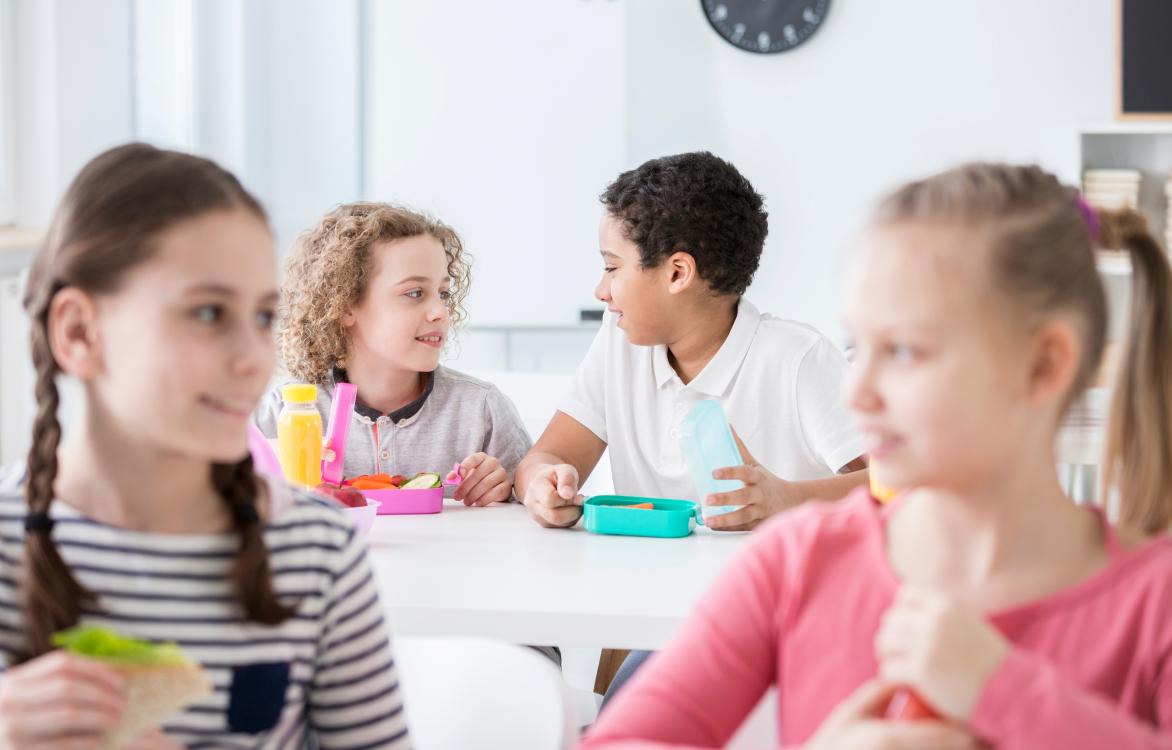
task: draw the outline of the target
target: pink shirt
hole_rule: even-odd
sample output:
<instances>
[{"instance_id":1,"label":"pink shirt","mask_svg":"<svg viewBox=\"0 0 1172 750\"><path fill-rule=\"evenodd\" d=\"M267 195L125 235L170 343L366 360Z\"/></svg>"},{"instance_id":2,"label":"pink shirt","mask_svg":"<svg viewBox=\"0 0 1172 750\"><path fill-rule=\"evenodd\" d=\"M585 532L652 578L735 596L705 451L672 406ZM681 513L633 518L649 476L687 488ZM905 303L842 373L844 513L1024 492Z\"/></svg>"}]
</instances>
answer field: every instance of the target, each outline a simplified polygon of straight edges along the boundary
<instances>
[{"instance_id":1,"label":"pink shirt","mask_svg":"<svg viewBox=\"0 0 1172 750\"><path fill-rule=\"evenodd\" d=\"M862 489L837 504L810 503L761 528L707 593L668 647L649 661L602 714L583 742L583 748L720 747L728 740L770 685L778 685L778 723L783 746L799 745L809 738L838 703L878 672L872 644L881 617L892 601L899 584L887 561L884 546L885 513ZM998 749L1031 748L1172 748L1172 538L1161 538L1132 549L1123 549L1105 522L1110 564L1088 580L1036 601L990 615L989 620L1016 646L986 686L968 728Z\"/></svg>"}]
</instances>

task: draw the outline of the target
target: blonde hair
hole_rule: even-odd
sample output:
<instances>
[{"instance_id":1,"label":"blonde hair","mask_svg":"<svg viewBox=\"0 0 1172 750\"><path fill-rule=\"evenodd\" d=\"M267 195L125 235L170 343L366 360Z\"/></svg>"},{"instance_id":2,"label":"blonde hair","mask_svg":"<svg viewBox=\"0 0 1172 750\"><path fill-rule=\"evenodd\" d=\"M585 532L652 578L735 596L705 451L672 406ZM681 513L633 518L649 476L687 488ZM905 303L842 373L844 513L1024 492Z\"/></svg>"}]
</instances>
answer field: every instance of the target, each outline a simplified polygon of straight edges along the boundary
<instances>
[{"instance_id":1,"label":"blonde hair","mask_svg":"<svg viewBox=\"0 0 1172 750\"><path fill-rule=\"evenodd\" d=\"M458 328L466 318L464 306L470 283L470 260L456 231L429 215L391 204L375 202L357 202L340 206L325 216L315 228L303 234L287 260L276 336L281 358L286 371L296 379L318 385L328 383L333 368L345 362L351 341L341 320L362 300L374 270L372 249L377 243L425 235L432 236L444 246L450 283L448 307L453 328Z\"/></svg>"},{"instance_id":2,"label":"blonde hair","mask_svg":"<svg viewBox=\"0 0 1172 750\"><path fill-rule=\"evenodd\" d=\"M1076 191L1039 167L974 162L901 187L879 206L876 222L939 221L954 223L977 237L989 251L992 284L1017 319L1027 326L1057 313L1072 313L1079 322L1082 344L1080 365L1064 406L1068 406L1094 381L1103 352L1107 326L1106 294L1097 270L1089 219ZM1134 268L1131 319L1110 412L1103 489L1120 491L1120 524L1148 534L1167 531L1172 520L1172 276L1167 257L1141 223L1128 227L1120 239L1132 255Z\"/></svg>"}]
</instances>

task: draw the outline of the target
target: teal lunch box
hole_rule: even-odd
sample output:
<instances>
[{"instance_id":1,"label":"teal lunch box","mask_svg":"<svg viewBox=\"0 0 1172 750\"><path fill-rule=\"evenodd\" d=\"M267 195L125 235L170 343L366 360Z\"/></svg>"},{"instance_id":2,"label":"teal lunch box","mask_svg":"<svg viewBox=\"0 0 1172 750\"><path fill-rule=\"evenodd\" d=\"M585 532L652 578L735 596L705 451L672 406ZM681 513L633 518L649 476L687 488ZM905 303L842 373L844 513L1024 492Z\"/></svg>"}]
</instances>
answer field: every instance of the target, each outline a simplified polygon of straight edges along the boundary
<instances>
[{"instance_id":1,"label":"teal lunch box","mask_svg":"<svg viewBox=\"0 0 1172 750\"><path fill-rule=\"evenodd\" d=\"M592 496L584 502L584 521L587 531L600 534L669 538L685 537L692 532L698 519L702 524L698 503L686 500L643 498L612 495ZM651 502L652 509L626 507Z\"/></svg>"}]
</instances>

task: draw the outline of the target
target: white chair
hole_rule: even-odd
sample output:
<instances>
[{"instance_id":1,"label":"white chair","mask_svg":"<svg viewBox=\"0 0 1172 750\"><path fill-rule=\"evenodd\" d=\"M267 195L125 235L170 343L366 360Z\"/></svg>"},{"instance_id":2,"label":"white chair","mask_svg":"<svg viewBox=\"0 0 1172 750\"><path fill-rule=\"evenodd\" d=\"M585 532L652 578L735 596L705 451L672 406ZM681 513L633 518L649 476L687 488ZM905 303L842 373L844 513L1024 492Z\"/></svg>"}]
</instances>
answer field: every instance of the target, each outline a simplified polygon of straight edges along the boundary
<instances>
[{"instance_id":1,"label":"white chair","mask_svg":"<svg viewBox=\"0 0 1172 750\"><path fill-rule=\"evenodd\" d=\"M556 667L544 657L527 648L485 639L463 638L404 638L395 639L394 647L404 704L413 746L417 750L517 750L561 750L573 747L577 740L578 728L570 692Z\"/></svg>"}]
</instances>

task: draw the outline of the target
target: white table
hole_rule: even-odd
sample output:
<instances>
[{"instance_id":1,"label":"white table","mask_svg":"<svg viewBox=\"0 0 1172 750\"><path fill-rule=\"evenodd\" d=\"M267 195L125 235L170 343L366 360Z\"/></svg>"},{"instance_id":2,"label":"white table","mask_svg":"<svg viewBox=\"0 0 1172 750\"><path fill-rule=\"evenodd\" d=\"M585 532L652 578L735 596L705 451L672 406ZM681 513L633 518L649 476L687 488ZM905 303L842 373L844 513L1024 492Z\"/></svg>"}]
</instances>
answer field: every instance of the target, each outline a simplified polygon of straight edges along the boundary
<instances>
[{"instance_id":1,"label":"white table","mask_svg":"<svg viewBox=\"0 0 1172 750\"><path fill-rule=\"evenodd\" d=\"M701 526L689 537L670 539L605 536L587 533L580 524L572 530L544 529L530 519L526 510L517 503L470 509L448 500L441 514L414 516L379 516L368 538L371 559L394 633L404 636L473 635L526 644L648 649L661 648L711 582L747 538L745 534L711 532Z\"/></svg>"}]
</instances>

